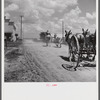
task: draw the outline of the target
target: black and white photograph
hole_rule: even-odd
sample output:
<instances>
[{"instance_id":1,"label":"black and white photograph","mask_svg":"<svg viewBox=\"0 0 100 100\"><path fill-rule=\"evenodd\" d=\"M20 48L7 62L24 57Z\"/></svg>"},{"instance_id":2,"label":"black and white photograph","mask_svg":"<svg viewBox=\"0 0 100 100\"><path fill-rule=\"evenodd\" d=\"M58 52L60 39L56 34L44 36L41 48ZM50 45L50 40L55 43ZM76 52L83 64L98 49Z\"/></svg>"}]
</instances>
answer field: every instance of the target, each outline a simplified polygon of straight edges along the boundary
<instances>
[{"instance_id":1,"label":"black and white photograph","mask_svg":"<svg viewBox=\"0 0 100 100\"><path fill-rule=\"evenodd\" d=\"M97 19L96 4L96 0L4 0L4 14L3 18L4 26L4 39L3 38L4 44L4 81L5 83L30 82L39 82L37 83L44 82L97 82L97 61L98 57L97 52L98 48L97 41L98 32L97 29L97 25L96 21Z\"/></svg>"}]
</instances>

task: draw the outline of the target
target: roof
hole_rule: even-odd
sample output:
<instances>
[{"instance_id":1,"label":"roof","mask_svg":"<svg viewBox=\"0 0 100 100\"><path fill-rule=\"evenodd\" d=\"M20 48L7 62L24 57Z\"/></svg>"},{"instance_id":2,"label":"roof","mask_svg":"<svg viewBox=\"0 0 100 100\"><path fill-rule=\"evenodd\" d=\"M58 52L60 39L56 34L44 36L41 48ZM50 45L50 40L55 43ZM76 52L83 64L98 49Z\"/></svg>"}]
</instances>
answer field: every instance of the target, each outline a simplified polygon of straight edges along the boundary
<instances>
[{"instance_id":1,"label":"roof","mask_svg":"<svg viewBox=\"0 0 100 100\"><path fill-rule=\"evenodd\" d=\"M14 22L10 21L10 19L6 19L5 17L4 29L4 32L7 33L13 33L13 30L16 30L16 26L15 26Z\"/></svg>"},{"instance_id":2,"label":"roof","mask_svg":"<svg viewBox=\"0 0 100 100\"><path fill-rule=\"evenodd\" d=\"M8 23L9 23L10 19L5 19L5 22Z\"/></svg>"}]
</instances>

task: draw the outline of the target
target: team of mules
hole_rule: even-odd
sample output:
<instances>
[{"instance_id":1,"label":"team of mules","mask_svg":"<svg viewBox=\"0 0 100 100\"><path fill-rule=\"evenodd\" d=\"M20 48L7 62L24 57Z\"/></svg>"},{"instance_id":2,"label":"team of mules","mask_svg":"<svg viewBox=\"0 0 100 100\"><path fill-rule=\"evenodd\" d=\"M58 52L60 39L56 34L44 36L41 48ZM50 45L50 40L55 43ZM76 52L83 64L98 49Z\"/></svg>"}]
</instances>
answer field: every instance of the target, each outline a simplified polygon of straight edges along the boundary
<instances>
[{"instance_id":1,"label":"team of mules","mask_svg":"<svg viewBox=\"0 0 100 100\"><path fill-rule=\"evenodd\" d=\"M84 58L88 60L94 61L96 53L96 30L95 32L91 34L88 30L89 29L86 30L82 29L82 33L80 33L72 34L71 29L68 33L65 29L65 34L66 32L65 36L65 40L67 43L69 47L69 55L70 53L69 58L70 61L74 61L75 62L76 60L76 65L72 67L75 71L76 69L77 68L80 61L80 59L81 61L83 57Z\"/></svg>"},{"instance_id":2,"label":"team of mules","mask_svg":"<svg viewBox=\"0 0 100 100\"><path fill-rule=\"evenodd\" d=\"M96 30L92 35L89 30L88 32L88 28L86 31L84 29L82 29L82 33L79 33L73 34L71 30L67 31L65 29L65 40L64 41L69 45L69 49L71 45L70 42L72 37L76 36L78 40L80 46L81 48L85 47L83 48L88 48L89 49L93 46L94 49L96 45ZM60 45L61 48L62 41L63 43L62 38L58 37L57 34L54 34L54 36L50 36L52 35L47 31L48 32L44 32L45 36L45 40L47 47L50 42L54 42L56 45L56 46Z\"/></svg>"},{"instance_id":3,"label":"team of mules","mask_svg":"<svg viewBox=\"0 0 100 100\"><path fill-rule=\"evenodd\" d=\"M88 30L87 28L86 32L83 28L82 30L82 33L80 33L72 34L71 29L68 33L65 29L65 34L66 32L65 36L65 40L68 44L70 49L71 47L71 41L73 40L75 43L74 38L75 40L75 36L78 40L79 45L80 49L84 49L83 48L87 50L88 52L92 47L93 49L96 54L96 30L95 32L91 34ZM87 53L87 57L89 57L89 53ZM94 58L93 57L93 59L94 59Z\"/></svg>"},{"instance_id":4,"label":"team of mules","mask_svg":"<svg viewBox=\"0 0 100 100\"><path fill-rule=\"evenodd\" d=\"M73 34L71 30L67 31L65 29L65 33L66 33L64 38L64 42L66 45L66 42L69 48L69 61L73 61L76 62L76 65L72 68L76 70L77 66L78 68L78 64L81 60L79 59L85 58L90 60L91 57L91 61L94 61L96 53L96 30L95 32L91 34L89 30L88 29L86 30L82 29L82 32L80 33ZM52 37L50 33L47 32L49 31L45 32L45 37L46 45L47 47L49 43L52 42L56 44L56 46L61 48L61 44L63 43L63 39L58 37L55 33L54 37Z\"/></svg>"},{"instance_id":5,"label":"team of mules","mask_svg":"<svg viewBox=\"0 0 100 100\"><path fill-rule=\"evenodd\" d=\"M82 58L90 60L91 58L91 61L94 61L96 53L96 30L95 32L91 34L89 30L88 29L86 30L82 29L82 33L79 33L73 34L71 30L67 31L65 29L65 44L66 42L69 48L69 61L76 62L75 65L74 64L72 68L75 70L76 70L76 67L77 69L79 63L82 59ZM53 38L53 42L55 43L57 47L61 47L61 45L63 42L61 38L57 37L56 33ZM51 35L48 36L47 34L46 39L46 43L48 47L48 44L51 39L52 41L51 36Z\"/></svg>"}]
</instances>

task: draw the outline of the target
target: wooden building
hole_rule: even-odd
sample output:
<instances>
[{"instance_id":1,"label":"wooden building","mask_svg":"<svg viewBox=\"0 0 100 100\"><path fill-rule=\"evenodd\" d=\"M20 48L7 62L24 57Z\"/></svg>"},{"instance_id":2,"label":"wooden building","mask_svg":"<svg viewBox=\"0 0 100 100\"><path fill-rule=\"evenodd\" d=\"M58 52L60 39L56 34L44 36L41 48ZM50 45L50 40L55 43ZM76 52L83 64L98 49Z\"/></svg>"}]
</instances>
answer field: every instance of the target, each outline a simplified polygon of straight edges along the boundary
<instances>
[{"instance_id":1,"label":"wooden building","mask_svg":"<svg viewBox=\"0 0 100 100\"><path fill-rule=\"evenodd\" d=\"M4 20L4 35L7 41L16 41L16 35L15 37L16 31L16 27L13 21L10 21L10 19L7 19L5 15Z\"/></svg>"}]
</instances>

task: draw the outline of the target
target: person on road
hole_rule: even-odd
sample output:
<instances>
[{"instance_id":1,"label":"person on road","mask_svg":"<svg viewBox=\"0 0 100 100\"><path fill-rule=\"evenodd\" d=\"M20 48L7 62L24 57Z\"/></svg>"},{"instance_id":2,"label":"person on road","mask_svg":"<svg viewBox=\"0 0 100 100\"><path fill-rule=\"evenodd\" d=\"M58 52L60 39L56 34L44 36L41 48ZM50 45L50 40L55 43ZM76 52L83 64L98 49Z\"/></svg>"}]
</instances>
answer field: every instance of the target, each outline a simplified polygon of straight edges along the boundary
<instances>
[{"instance_id":1,"label":"person on road","mask_svg":"<svg viewBox=\"0 0 100 100\"><path fill-rule=\"evenodd\" d=\"M51 39L51 34L47 31L49 30L47 30L45 38L46 42L46 45L47 47Z\"/></svg>"}]
</instances>

